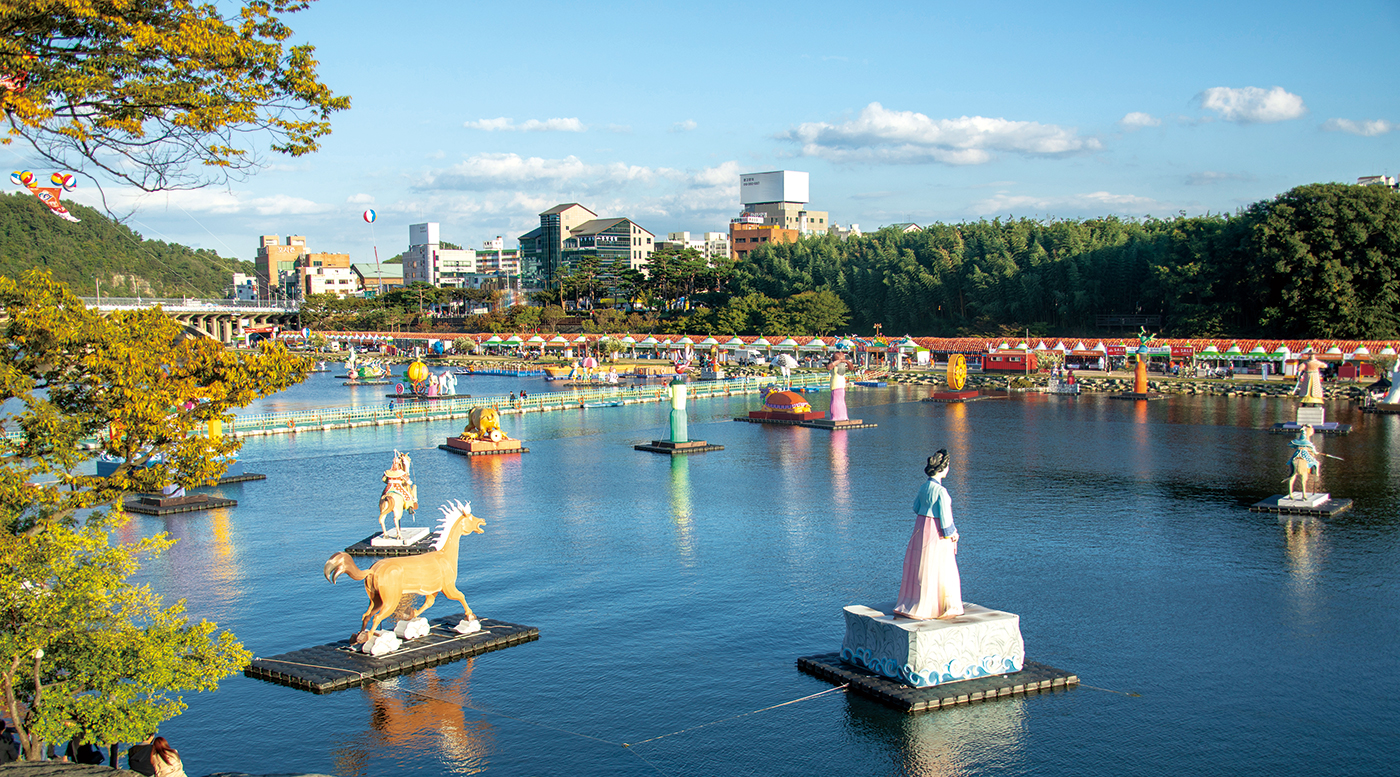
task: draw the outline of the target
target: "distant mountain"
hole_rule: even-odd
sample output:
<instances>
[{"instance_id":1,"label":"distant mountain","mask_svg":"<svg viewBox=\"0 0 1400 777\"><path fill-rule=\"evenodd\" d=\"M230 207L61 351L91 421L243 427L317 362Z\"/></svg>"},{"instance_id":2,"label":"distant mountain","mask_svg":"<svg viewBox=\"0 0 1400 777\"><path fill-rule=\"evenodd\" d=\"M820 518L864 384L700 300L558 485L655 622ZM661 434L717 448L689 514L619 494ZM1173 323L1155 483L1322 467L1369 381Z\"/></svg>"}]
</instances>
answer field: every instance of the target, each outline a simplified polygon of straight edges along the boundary
<instances>
[{"instance_id":1,"label":"distant mountain","mask_svg":"<svg viewBox=\"0 0 1400 777\"><path fill-rule=\"evenodd\" d=\"M254 273L254 263L223 257L212 251L147 239L96 210L69 202L63 203L81 223L68 222L51 213L37 198L25 192L0 197L0 274L15 278L33 266L45 267L80 296L94 296L96 280L100 280L101 296L185 297L222 298L231 284L233 272Z\"/></svg>"}]
</instances>

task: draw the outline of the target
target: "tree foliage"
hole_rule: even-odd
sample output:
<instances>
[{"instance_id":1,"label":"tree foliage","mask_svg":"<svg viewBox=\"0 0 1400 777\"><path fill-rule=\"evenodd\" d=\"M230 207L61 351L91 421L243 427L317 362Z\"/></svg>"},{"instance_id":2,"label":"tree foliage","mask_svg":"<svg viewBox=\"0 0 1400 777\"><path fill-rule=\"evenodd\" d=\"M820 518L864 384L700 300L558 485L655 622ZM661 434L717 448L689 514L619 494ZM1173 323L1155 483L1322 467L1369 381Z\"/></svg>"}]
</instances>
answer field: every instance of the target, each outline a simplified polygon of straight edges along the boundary
<instances>
[{"instance_id":1,"label":"tree foliage","mask_svg":"<svg viewBox=\"0 0 1400 777\"><path fill-rule=\"evenodd\" d=\"M201 433L202 424L231 420L230 410L304 379L309 363L274 344L255 354L233 354L214 341L183 339L180 325L154 308L98 316L48 274L35 269L19 281L0 276L0 303L5 309L5 348L0 350L0 426L17 436L0 438L0 600L0 679L7 715L17 723L29 757L38 757L40 741L80 736L102 744L141 739L183 708L178 692L212 688L217 680L242 666L248 657L231 635L217 633L214 624L188 622L179 603L165 608L150 591L126 583L143 555L158 552L171 543L164 534L124 545L109 545L108 532L125 521L120 502L128 493L157 491L175 482L186 487L216 482L241 443ZM94 455L79 449L79 441L102 436L104 450L123 462L109 478L84 473L82 466ZM17 716L21 703L29 708L27 716Z\"/></svg>"},{"instance_id":2,"label":"tree foliage","mask_svg":"<svg viewBox=\"0 0 1400 777\"><path fill-rule=\"evenodd\" d=\"M9 125L5 143L22 139L60 168L98 172L148 191L194 187L225 180L258 167L258 156L245 137L251 134L268 138L270 150L295 157L312 152L330 131L330 114L350 107L349 97L336 96L319 79L311 45L286 45L293 33L281 17L306 8L310 0L243 0L225 17L219 4L165 0L13 0L0 9L0 73L7 81L0 98Z\"/></svg>"}]
</instances>

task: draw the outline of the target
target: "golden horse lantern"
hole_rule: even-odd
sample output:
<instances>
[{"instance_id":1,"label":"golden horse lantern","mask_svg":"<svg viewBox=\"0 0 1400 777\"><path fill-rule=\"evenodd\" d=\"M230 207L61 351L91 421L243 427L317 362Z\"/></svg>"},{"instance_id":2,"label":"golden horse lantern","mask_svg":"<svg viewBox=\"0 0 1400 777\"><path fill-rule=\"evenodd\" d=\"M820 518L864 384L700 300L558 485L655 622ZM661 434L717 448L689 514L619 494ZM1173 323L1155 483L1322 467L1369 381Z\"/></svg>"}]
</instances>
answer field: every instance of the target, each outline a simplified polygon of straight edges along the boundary
<instances>
[{"instance_id":1,"label":"golden horse lantern","mask_svg":"<svg viewBox=\"0 0 1400 777\"><path fill-rule=\"evenodd\" d=\"M362 619L362 631L356 640L362 642L373 636L382 621L395 612L404 596L424 595L424 604L403 620L416 619L434 603L438 593L462 604L466 621L474 621L475 617L464 596L456 587L460 539L464 534L483 533L484 521L471 514L470 503L457 502L439 507L444 516L439 525L432 551L417 555L382 559L366 570L360 570L350 555L344 552L334 553L323 566L323 574L333 585L340 574L345 574L355 581L363 581L370 605Z\"/></svg>"}]
</instances>

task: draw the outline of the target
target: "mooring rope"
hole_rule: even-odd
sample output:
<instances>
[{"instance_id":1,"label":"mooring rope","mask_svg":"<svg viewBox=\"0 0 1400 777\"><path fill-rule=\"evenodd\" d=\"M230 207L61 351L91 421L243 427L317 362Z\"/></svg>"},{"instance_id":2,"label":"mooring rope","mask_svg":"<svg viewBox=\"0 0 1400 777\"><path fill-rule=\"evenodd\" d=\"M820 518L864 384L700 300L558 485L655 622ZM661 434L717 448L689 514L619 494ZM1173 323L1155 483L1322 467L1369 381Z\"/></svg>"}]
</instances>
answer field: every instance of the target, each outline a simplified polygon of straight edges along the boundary
<instances>
[{"instance_id":1,"label":"mooring rope","mask_svg":"<svg viewBox=\"0 0 1400 777\"><path fill-rule=\"evenodd\" d=\"M756 710L713 721L699 725L650 738L636 743L622 743L622 747L630 747L645 744L668 737L697 730L703 728L729 721L816 698L831 693L845 690L849 684L842 685L803 697Z\"/></svg>"}]
</instances>

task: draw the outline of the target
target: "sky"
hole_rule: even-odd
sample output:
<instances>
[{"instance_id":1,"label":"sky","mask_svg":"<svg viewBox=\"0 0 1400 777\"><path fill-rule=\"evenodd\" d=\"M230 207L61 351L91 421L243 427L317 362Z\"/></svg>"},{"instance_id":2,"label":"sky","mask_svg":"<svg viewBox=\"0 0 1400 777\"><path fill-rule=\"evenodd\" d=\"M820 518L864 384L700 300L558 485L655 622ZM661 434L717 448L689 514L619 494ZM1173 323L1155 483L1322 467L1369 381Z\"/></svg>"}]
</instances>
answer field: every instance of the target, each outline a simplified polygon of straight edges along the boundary
<instances>
[{"instance_id":1,"label":"sky","mask_svg":"<svg viewBox=\"0 0 1400 777\"><path fill-rule=\"evenodd\" d=\"M470 248L501 234L510 248L554 204L577 201L604 217L626 216L653 233L723 231L739 212L739 174L784 169L809 172L811 208L866 231L897 222L956 222L995 218L1163 217L1229 212L1303 184L1400 173L1400 2L1022 3L791 3L474 2L323 0L287 18L299 41L315 44L323 82L354 100L318 153L300 158L270 157L266 168L243 181L193 191L141 194L104 183L114 211L140 234L252 260L260 234L305 235L312 251L348 252L357 263L403 252L411 223L439 222L442 239ZM70 197L85 204L100 204L94 184L84 179ZM13 146L3 152L18 169L31 163ZM360 217L367 207L378 214L372 227Z\"/></svg>"}]
</instances>

